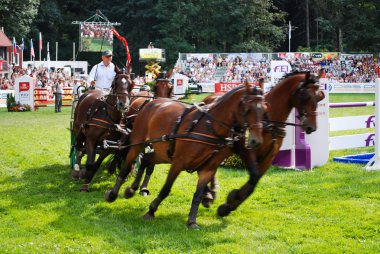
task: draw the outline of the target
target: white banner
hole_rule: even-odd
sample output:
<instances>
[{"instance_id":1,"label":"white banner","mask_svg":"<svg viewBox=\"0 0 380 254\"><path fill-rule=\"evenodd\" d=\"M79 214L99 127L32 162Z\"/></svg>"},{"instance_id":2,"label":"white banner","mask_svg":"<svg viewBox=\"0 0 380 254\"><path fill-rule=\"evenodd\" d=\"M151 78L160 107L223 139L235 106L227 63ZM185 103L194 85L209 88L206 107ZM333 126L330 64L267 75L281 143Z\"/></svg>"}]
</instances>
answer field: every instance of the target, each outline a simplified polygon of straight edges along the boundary
<instances>
[{"instance_id":1,"label":"white banner","mask_svg":"<svg viewBox=\"0 0 380 254\"><path fill-rule=\"evenodd\" d=\"M34 104L34 79L27 75L23 75L25 76L18 77L15 82L15 97L16 103L25 104L29 105L33 110Z\"/></svg>"},{"instance_id":2,"label":"white banner","mask_svg":"<svg viewBox=\"0 0 380 254\"><path fill-rule=\"evenodd\" d=\"M9 94L15 95L14 94L14 90L0 90L0 108L5 108L7 107L6 102L8 93Z\"/></svg>"},{"instance_id":3,"label":"white banner","mask_svg":"<svg viewBox=\"0 0 380 254\"><path fill-rule=\"evenodd\" d=\"M374 128L375 126L375 116L373 115L369 115L365 116L358 116L344 117L330 118L329 121L330 127L330 131L336 131L351 130L355 129Z\"/></svg>"},{"instance_id":4,"label":"white banner","mask_svg":"<svg viewBox=\"0 0 380 254\"><path fill-rule=\"evenodd\" d=\"M329 93L375 93L375 83L342 83L328 82L328 87Z\"/></svg>"},{"instance_id":5,"label":"white banner","mask_svg":"<svg viewBox=\"0 0 380 254\"><path fill-rule=\"evenodd\" d=\"M271 83L273 84L277 84L279 79L280 79L287 73L291 72L292 70L291 66L290 65L287 61L282 60L280 61L271 61Z\"/></svg>"},{"instance_id":6,"label":"white banner","mask_svg":"<svg viewBox=\"0 0 380 254\"><path fill-rule=\"evenodd\" d=\"M174 87L173 91L174 95L179 95L184 96L186 92L188 85L189 78L187 76L177 73L172 77L172 83Z\"/></svg>"}]
</instances>

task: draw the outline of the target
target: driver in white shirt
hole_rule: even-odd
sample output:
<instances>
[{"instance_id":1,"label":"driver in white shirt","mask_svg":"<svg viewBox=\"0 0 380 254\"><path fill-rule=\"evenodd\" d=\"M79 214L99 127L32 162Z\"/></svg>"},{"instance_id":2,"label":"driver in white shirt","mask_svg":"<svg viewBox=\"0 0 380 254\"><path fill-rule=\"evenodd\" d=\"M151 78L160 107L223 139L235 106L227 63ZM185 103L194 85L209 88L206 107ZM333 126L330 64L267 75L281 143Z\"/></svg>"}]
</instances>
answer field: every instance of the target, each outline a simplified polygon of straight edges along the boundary
<instances>
[{"instance_id":1,"label":"driver in white shirt","mask_svg":"<svg viewBox=\"0 0 380 254\"><path fill-rule=\"evenodd\" d=\"M113 63L112 62L112 52L111 50L107 50L102 53L102 62L101 62L93 67L88 77L88 81L92 87L103 91L109 93L113 81L115 76L116 76L115 67Z\"/></svg>"}]
</instances>

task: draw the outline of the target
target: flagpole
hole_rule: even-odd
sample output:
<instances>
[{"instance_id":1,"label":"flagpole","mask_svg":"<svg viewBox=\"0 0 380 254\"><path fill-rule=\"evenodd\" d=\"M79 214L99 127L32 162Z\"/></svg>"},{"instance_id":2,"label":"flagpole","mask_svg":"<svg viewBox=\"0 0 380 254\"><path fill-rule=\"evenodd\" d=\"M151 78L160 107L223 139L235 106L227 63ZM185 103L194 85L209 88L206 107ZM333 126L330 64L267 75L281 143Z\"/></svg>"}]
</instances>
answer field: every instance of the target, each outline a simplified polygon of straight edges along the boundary
<instances>
[{"instance_id":1,"label":"flagpole","mask_svg":"<svg viewBox=\"0 0 380 254\"><path fill-rule=\"evenodd\" d=\"M56 61L58 61L58 42L56 42Z\"/></svg>"},{"instance_id":2,"label":"flagpole","mask_svg":"<svg viewBox=\"0 0 380 254\"><path fill-rule=\"evenodd\" d=\"M289 53L291 50L291 21L289 21L289 32L288 36L289 44Z\"/></svg>"},{"instance_id":3,"label":"flagpole","mask_svg":"<svg viewBox=\"0 0 380 254\"><path fill-rule=\"evenodd\" d=\"M42 44L42 35L40 31L39 36L39 60L41 63L41 58Z\"/></svg>"}]
</instances>

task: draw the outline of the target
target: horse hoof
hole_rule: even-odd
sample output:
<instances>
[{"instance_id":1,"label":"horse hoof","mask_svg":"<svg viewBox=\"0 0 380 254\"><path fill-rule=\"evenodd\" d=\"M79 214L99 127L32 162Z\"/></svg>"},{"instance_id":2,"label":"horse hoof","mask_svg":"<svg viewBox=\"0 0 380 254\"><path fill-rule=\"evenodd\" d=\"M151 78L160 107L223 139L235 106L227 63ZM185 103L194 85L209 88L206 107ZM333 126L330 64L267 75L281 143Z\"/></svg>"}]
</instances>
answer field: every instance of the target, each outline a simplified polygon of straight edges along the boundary
<instances>
[{"instance_id":1,"label":"horse hoof","mask_svg":"<svg viewBox=\"0 0 380 254\"><path fill-rule=\"evenodd\" d=\"M80 171L80 165L79 164L75 164L74 167L74 171Z\"/></svg>"},{"instance_id":2,"label":"horse hoof","mask_svg":"<svg viewBox=\"0 0 380 254\"><path fill-rule=\"evenodd\" d=\"M135 192L135 190L133 190L129 185L125 190L124 196L126 199L131 198L134 196Z\"/></svg>"},{"instance_id":3,"label":"horse hoof","mask_svg":"<svg viewBox=\"0 0 380 254\"><path fill-rule=\"evenodd\" d=\"M228 205L227 204L223 204L219 206L217 212L219 216L224 217L229 215L231 211L230 210Z\"/></svg>"},{"instance_id":4,"label":"horse hoof","mask_svg":"<svg viewBox=\"0 0 380 254\"><path fill-rule=\"evenodd\" d=\"M154 215L149 213L148 211L144 216L144 218L143 216L144 220L152 220L156 217Z\"/></svg>"},{"instance_id":5,"label":"horse hoof","mask_svg":"<svg viewBox=\"0 0 380 254\"><path fill-rule=\"evenodd\" d=\"M81 177L81 173L82 172L73 170L71 174L73 180L79 180Z\"/></svg>"},{"instance_id":6,"label":"horse hoof","mask_svg":"<svg viewBox=\"0 0 380 254\"><path fill-rule=\"evenodd\" d=\"M188 222L187 225L188 228L194 230L200 230L200 228L198 224L194 222Z\"/></svg>"},{"instance_id":7,"label":"horse hoof","mask_svg":"<svg viewBox=\"0 0 380 254\"><path fill-rule=\"evenodd\" d=\"M108 202L114 202L116 200L117 196L118 195L114 193L112 189L110 190L108 190L105 195L105 200Z\"/></svg>"},{"instance_id":8,"label":"horse hoof","mask_svg":"<svg viewBox=\"0 0 380 254\"><path fill-rule=\"evenodd\" d=\"M87 184L83 184L81 188L80 187L80 192L90 192L89 185Z\"/></svg>"},{"instance_id":9,"label":"horse hoof","mask_svg":"<svg viewBox=\"0 0 380 254\"><path fill-rule=\"evenodd\" d=\"M209 208L212 204L213 203L213 199L205 198L202 199L202 204L205 208Z\"/></svg>"},{"instance_id":10,"label":"horse hoof","mask_svg":"<svg viewBox=\"0 0 380 254\"><path fill-rule=\"evenodd\" d=\"M148 196L150 193L148 189L145 188L140 190L140 195L144 197Z\"/></svg>"}]
</instances>

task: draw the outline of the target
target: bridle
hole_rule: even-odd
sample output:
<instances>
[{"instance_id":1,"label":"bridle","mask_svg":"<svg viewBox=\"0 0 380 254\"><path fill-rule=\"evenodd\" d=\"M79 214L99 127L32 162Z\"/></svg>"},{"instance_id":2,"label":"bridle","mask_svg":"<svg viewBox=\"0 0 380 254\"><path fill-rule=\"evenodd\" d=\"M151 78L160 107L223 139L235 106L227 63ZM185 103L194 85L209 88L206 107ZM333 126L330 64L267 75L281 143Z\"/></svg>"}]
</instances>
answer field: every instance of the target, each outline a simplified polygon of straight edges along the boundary
<instances>
[{"instance_id":1,"label":"bridle","mask_svg":"<svg viewBox=\"0 0 380 254\"><path fill-rule=\"evenodd\" d=\"M298 97L300 101L298 112L299 114L296 116L300 123L299 126L304 126L309 116L315 116L316 112L315 111L311 113L306 113L306 111L305 107L307 103L308 102L312 100L317 100L318 95L316 94L310 95L308 92L309 88L313 87L314 86L317 90L319 89L319 85L315 84L316 80L312 78L310 79L306 79L301 81L296 90L293 94L292 97L297 97L297 95L299 95Z\"/></svg>"},{"instance_id":2,"label":"bridle","mask_svg":"<svg viewBox=\"0 0 380 254\"><path fill-rule=\"evenodd\" d=\"M130 82L128 82L128 77L123 77L121 80L121 92L117 92L116 86L117 84L116 80L119 79L115 77L115 78L112 83L111 88L111 90L107 97L107 99L105 100L108 105L115 108L119 111L123 113L128 112L129 109L129 105L127 106L125 110L124 110L119 107L120 103L119 95L120 96L128 96L128 100L130 100L130 93L127 92L127 89ZM114 105L113 105L111 101L110 102L111 97L114 98L116 98L116 101Z\"/></svg>"},{"instance_id":3,"label":"bridle","mask_svg":"<svg viewBox=\"0 0 380 254\"><path fill-rule=\"evenodd\" d=\"M248 116L254 108L250 105L257 100L256 108L255 106L256 119L259 119L260 113L258 112L262 110L262 103L264 99L260 88L254 87L253 94L245 94L239 103L239 113L243 119L243 126L234 125L232 128L223 122L217 119L208 112L210 109L206 106L201 107L199 104L193 104L209 119L206 122L207 127L212 133L214 135L220 138L224 138L217 134L212 127L212 122L216 123L225 129L229 131L230 140L231 139L234 141L238 141L242 138L245 138L245 143L247 147L248 145L249 129L262 129L263 125L261 121L253 124L249 124Z\"/></svg>"}]
</instances>

